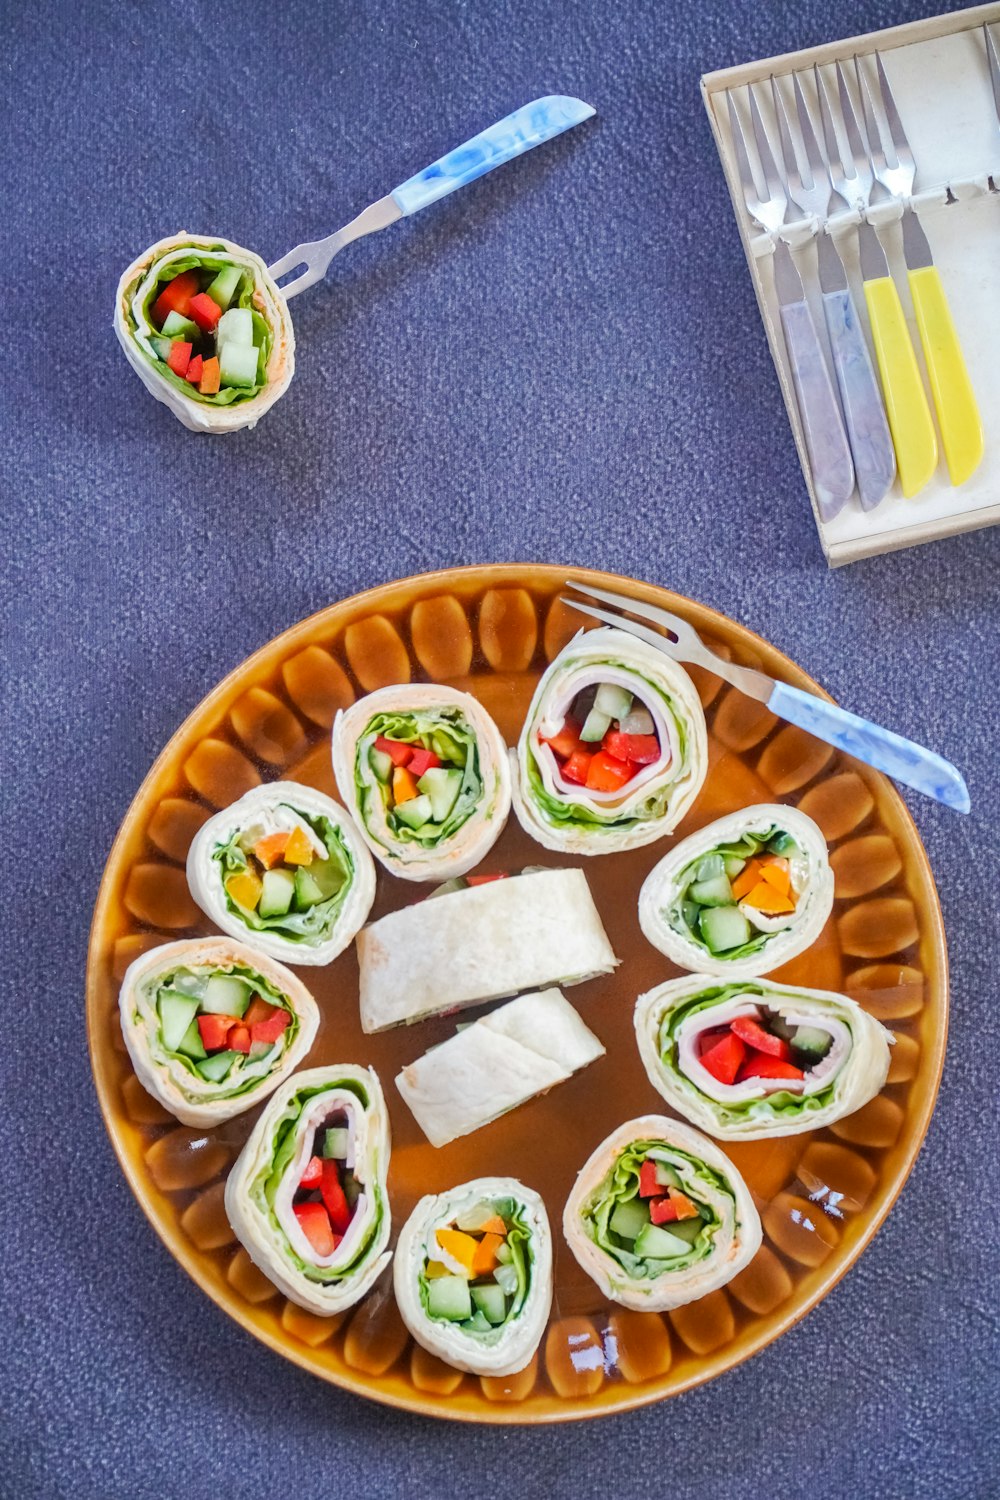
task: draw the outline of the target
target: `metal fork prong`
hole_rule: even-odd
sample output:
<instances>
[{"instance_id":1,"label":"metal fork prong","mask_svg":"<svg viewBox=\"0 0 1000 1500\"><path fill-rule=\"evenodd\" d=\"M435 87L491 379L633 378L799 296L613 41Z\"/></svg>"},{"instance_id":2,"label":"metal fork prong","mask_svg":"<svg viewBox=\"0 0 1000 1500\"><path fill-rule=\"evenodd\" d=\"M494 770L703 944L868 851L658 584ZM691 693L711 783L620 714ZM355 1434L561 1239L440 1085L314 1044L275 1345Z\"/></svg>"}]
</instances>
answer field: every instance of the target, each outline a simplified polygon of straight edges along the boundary
<instances>
[{"instance_id":1,"label":"metal fork prong","mask_svg":"<svg viewBox=\"0 0 1000 1500\"><path fill-rule=\"evenodd\" d=\"M627 631L668 654L673 654L671 647L675 644L671 640L639 623L612 612L582 603L562 596L560 602L578 611L613 627Z\"/></svg>"},{"instance_id":2,"label":"metal fork prong","mask_svg":"<svg viewBox=\"0 0 1000 1500\"><path fill-rule=\"evenodd\" d=\"M995 41L988 25L984 24L983 29L985 37L988 61L997 114L1000 122L1000 58Z\"/></svg>"},{"instance_id":3,"label":"metal fork prong","mask_svg":"<svg viewBox=\"0 0 1000 1500\"><path fill-rule=\"evenodd\" d=\"M685 644L702 644L693 628L680 618L658 607L628 596L571 580L566 580L566 586L576 591L614 606L620 610L631 612L651 621L671 633L676 640Z\"/></svg>"},{"instance_id":4,"label":"metal fork prong","mask_svg":"<svg viewBox=\"0 0 1000 1500\"><path fill-rule=\"evenodd\" d=\"M875 110L873 97L866 77L861 68L860 60L856 55L853 60L857 85L861 102L868 145L868 153L876 178L881 180L886 170L897 163L890 164L887 158L882 131Z\"/></svg>"},{"instance_id":5,"label":"metal fork prong","mask_svg":"<svg viewBox=\"0 0 1000 1500\"><path fill-rule=\"evenodd\" d=\"M876 67L881 98L892 143L899 164L906 167L914 167L915 165L891 88L888 81L880 54L876 53Z\"/></svg>"},{"instance_id":6,"label":"metal fork prong","mask_svg":"<svg viewBox=\"0 0 1000 1500\"><path fill-rule=\"evenodd\" d=\"M827 165L817 141L810 114L801 87L798 76L793 73L792 78L798 125L807 160L816 185L830 180Z\"/></svg>"},{"instance_id":7,"label":"metal fork prong","mask_svg":"<svg viewBox=\"0 0 1000 1500\"><path fill-rule=\"evenodd\" d=\"M737 114L731 92L726 94L731 134L746 206L752 217L757 218L760 205L758 192L747 150L745 136Z\"/></svg>"},{"instance_id":8,"label":"metal fork prong","mask_svg":"<svg viewBox=\"0 0 1000 1500\"><path fill-rule=\"evenodd\" d=\"M848 174L834 125L832 106L826 83L819 70L818 65L814 65L814 70L827 163L835 190L839 191Z\"/></svg>"},{"instance_id":9,"label":"metal fork prong","mask_svg":"<svg viewBox=\"0 0 1000 1500\"><path fill-rule=\"evenodd\" d=\"M780 207L781 215L778 224L783 223L787 204L768 139L756 100L752 85L748 85L748 91L751 119L759 160L767 187L770 202L773 206L776 218Z\"/></svg>"},{"instance_id":10,"label":"metal fork prong","mask_svg":"<svg viewBox=\"0 0 1000 1500\"><path fill-rule=\"evenodd\" d=\"M810 188L815 186L814 182L806 183L802 176L796 156L791 136L789 120L774 75L770 79L774 112L778 127L780 149L784 170L786 191L789 201L801 212L809 212L805 200Z\"/></svg>"},{"instance_id":11,"label":"metal fork prong","mask_svg":"<svg viewBox=\"0 0 1000 1500\"><path fill-rule=\"evenodd\" d=\"M835 65L838 83L838 89L841 108L848 143L853 159L856 174L861 174L863 164L867 164L870 160L868 145L862 137L861 128L857 113L850 95L845 72L841 63L837 61Z\"/></svg>"}]
</instances>

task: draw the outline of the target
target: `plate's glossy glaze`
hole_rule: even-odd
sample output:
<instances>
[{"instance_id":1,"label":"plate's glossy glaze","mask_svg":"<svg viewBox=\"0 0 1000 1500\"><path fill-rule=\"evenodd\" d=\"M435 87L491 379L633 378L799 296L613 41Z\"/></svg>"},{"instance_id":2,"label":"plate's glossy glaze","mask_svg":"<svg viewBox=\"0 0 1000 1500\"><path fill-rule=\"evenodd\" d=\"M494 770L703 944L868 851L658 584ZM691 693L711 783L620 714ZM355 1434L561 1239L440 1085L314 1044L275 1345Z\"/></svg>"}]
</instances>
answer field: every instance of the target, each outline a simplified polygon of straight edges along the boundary
<instances>
[{"instance_id":1,"label":"plate's glossy glaze","mask_svg":"<svg viewBox=\"0 0 1000 1500\"><path fill-rule=\"evenodd\" d=\"M412 1343L396 1312L388 1273L362 1304L340 1318L320 1319L285 1301L237 1246L223 1211L223 1180L258 1112L204 1133L180 1127L138 1084L125 1051L117 1016L117 983L135 955L162 941L210 931L188 894L183 865L191 837L207 817L262 780L290 776L334 794L328 735L335 711L366 691L410 679L441 680L476 694L513 744L539 673L579 625L557 598L567 572L659 602L687 618L716 648L802 688L814 684L775 649L714 612L658 589L596 573L534 566L495 566L438 573L387 585L322 611L260 650L210 694L172 739L141 787L111 851L94 916L88 978L88 1026L96 1087L115 1149L142 1208L171 1252L215 1302L272 1348L322 1377L366 1396L427 1413L468 1420L526 1422L588 1417L659 1399L720 1373L786 1330L837 1281L874 1233L902 1186L928 1125L942 1064L947 1020L946 958L939 906L924 852L906 809L890 784L701 671L693 671L709 722L711 769L703 792L677 837L752 801L785 801L807 810L830 839L837 896L833 915L815 946L773 975L781 981L848 991L897 1034L888 1086L871 1104L827 1130L766 1143L724 1145L752 1188L766 1231L760 1254L728 1287L669 1315L628 1312L607 1303L561 1242L561 1209L577 1169L604 1135L628 1116L666 1108L645 1077L633 1037L632 1012L636 994L677 971L642 938L635 911L639 886L668 843L582 862L621 963L616 975L572 988L568 996L607 1046L607 1056L552 1093L440 1151L428 1146L393 1086L398 1069L454 1030L444 1019L365 1038L359 1028L354 948L328 968L301 971L324 1015L308 1065L339 1061L375 1065L389 1101L394 1141L389 1186L397 1229L419 1195L477 1175L516 1174L546 1198L556 1241L555 1303L549 1329L530 1368L507 1380L460 1375ZM483 869L573 863L532 845L513 820ZM375 917L426 893L379 870Z\"/></svg>"}]
</instances>

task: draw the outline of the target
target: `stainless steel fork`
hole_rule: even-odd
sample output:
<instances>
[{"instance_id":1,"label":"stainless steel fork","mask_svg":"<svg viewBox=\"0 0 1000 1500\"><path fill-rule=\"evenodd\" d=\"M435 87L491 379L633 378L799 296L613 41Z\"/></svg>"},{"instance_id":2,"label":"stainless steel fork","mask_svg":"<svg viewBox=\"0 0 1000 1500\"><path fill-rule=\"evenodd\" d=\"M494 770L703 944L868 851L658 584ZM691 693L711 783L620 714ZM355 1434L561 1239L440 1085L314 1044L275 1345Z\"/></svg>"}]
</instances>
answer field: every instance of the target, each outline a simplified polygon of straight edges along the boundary
<instances>
[{"instance_id":1,"label":"stainless steel fork","mask_svg":"<svg viewBox=\"0 0 1000 1500\"><path fill-rule=\"evenodd\" d=\"M885 498L895 478L896 464L890 431L876 375L842 262L829 230L824 227L833 193L831 176L819 147L798 76L792 75L798 133L808 166L805 174L800 168L792 140L790 123L777 81L772 75L771 86L788 198L802 213L817 218L818 273L825 318L853 458L860 501L864 510L872 510Z\"/></svg>"},{"instance_id":2,"label":"stainless steel fork","mask_svg":"<svg viewBox=\"0 0 1000 1500\"><path fill-rule=\"evenodd\" d=\"M820 518L827 522L837 515L854 490L854 470L847 434L813 319L789 248L779 233L786 217L787 200L781 186L752 87L748 91L752 127L765 190L759 192L750 163L746 139L731 93L727 93L730 127L745 204L750 217L772 235L774 251L774 279L783 332L798 403Z\"/></svg>"},{"instance_id":3,"label":"stainless steel fork","mask_svg":"<svg viewBox=\"0 0 1000 1500\"><path fill-rule=\"evenodd\" d=\"M774 714L941 803L965 813L971 809L968 790L958 769L935 753L822 699L770 678L765 673L724 660L706 647L692 626L672 612L620 594L567 579L567 587L612 606L616 613L563 597L562 602L584 614L637 637L677 661L697 665L717 675L747 695L765 703ZM656 631L618 611L634 615L660 628Z\"/></svg>"}]
</instances>

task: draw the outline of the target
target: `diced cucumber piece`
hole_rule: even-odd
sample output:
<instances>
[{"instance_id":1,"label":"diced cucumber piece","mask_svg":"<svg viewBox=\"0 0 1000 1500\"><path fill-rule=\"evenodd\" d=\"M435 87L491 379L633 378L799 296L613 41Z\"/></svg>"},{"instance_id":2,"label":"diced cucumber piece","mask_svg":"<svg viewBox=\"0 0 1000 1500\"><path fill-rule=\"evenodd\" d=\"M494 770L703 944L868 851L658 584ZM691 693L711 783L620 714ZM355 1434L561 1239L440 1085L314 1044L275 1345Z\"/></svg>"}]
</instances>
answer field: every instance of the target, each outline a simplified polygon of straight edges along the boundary
<instances>
[{"instance_id":1,"label":"diced cucumber piece","mask_svg":"<svg viewBox=\"0 0 1000 1500\"><path fill-rule=\"evenodd\" d=\"M695 881L689 888L687 895L692 900L704 907L719 907L735 905L735 899L728 879L724 873L719 873L715 878Z\"/></svg>"},{"instance_id":2,"label":"diced cucumber piece","mask_svg":"<svg viewBox=\"0 0 1000 1500\"><path fill-rule=\"evenodd\" d=\"M497 1247L495 1253L497 1261L501 1264L509 1264L512 1260L512 1252L507 1242L505 1241Z\"/></svg>"},{"instance_id":3,"label":"diced cucumber piece","mask_svg":"<svg viewBox=\"0 0 1000 1500\"><path fill-rule=\"evenodd\" d=\"M241 268L234 266L229 266L219 272L207 288L207 293L224 312L228 308L238 288L242 274Z\"/></svg>"},{"instance_id":4,"label":"diced cucumber piece","mask_svg":"<svg viewBox=\"0 0 1000 1500\"><path fill-rule=\"evenodd\" d=\"M633 695L625 689L614 684L604 683L598 687L595 699L595 709L614 720L620 720L630 713L633 703Z\"/></svg>"},{"instance_id":5,"label":"diced cucumber piece","mask_svg":"<svg viewBox=\"0 0 1000 1500\"><path fill-rule=\"evenodd\" d=\"M644 1201L636 1198L617 1204L609 1219L609 1228L623 1239L634 1240L644 1227L650 1223L648 1207Z\"/></svg>"},{"instance_id":6,"label":"diced cucumber piece","mask_svg":"<svg viewBox=\"0 0 1000 1500\"><path fill-rule=\"evenodd\" d=\"M621 733L628 735L650 735L655 733L655 723L651 714L642 704L632 708L620 721Z\"/></svg>"},{"instance_id":7,"label":"diced cucumber piece","mask_svg":"<svg viewBox=\"0 0 1000 1500\"><path fill-rule=\"evenodd\" d=\"M458 769L448 769L440 767L430 769L418 780L417 785L420 792L430 797L432 808L432 817L435 822L443 823L450 814L458 799L463 784L463 772Z\"/></svg>"},{"instance_id":8,"label":"diced cucumber piece","mask_svg":"<svg viewBox=\"0 0 1000 1500\"><path fill-rule=\"evenodd\" d=\"M491 1331L492 1326L481 1310L476 1309L471 1319L462 1323L463 1330L473 1334L482 1334Z\"/></svg>"},{"instance_id":9,"label":"diced cucumber piece","mask_svg":"<svg viewBox=\"0 0 1000 1500\"><path fill-rule=\"evenodd\" d=\"M196 1019L192 1019L191 1023L178 1043L175 1050L179 1053L187 1056L193 1060L197 1061L207 1058L208 1054L202 1042Z\"/></svg>"},{"instance_id":10,"label":"diced cucumber piece","mask_svg":"<svg viewBox=\"0 0 1000 1500\"><path fill-rule=\"evenodd\" d=\"M228 340L220 348L220 380L222 385L245 388L257 385L257 350L251 345L247 346Z\"/></svg>"},{"instance_id":11,"label":"diced cucumber piece","mask_svg":"<svg viewBox=\"0 0 1000 1500\"><path fill-rule=\"evenodd\" d=\"M460 1322L472 1316L472 1302L468 1283L462 1276L448 1275L427 1282L427 1309L431 1317L456 1322Z\"/></svg>"},{"instance_id":12,"label":"diced cucumber piece","mask_svg":"<svg viewBox=\"0 0 1000 1500\"><path fill-rule=\"evenodd\" d=\"M697 882L705 882L717 879L725 874L725 866L723 857L717 853L712 853L701 860L697 868L695 878Z\"/></svg>"},{"instance_id":13,"label":"diced cucumber piece","mask_svg":"<svg viewBox=\"0 0 1000 1500\"><path fill-rule=\"evenodd\" d=\"M429 899L469 888L469 882L463 877L455 877L443 883L430 893Z\"/></svg>"},{"instance_id":14,"label":"diced cucumber piece","mask_svg":"<svg viewBox=\"0 0 1000 1500\"><path fill-rule=\"evenodd\" d=\"M494 1278L506 1296L512 1296L517 1292L518 1280L517 1270L514 1265L509 1263L498 1264L494 1272Z\"/></svg>"},{"instance_id":15,"label":"diced cucumber piece","mask_svg":"<svg viewBox=\"0 0 1000 1500\"><path fill-rule=\"evenodd\" d=\"M735 880L745 867L747 860L734 856L727 856L724 861L724 870L727 877L730 881Z\"/></svg>"},{"instance_id":16,"label":"diced cucumber piece","mask_svg":"<svg viewBox=\"0 0 1000 1500\"><path fill-rule=\"evenodd\" d=\"M345 877L342 868L333 860L315 860L307 867L310 877L320 891L320 899L327 900L338 893L344 884Z\"/></svg>"},{"instance_id":17,"label":"diced cucumber piece","mask_svg":"<svg viewBox=\"0 0 1000 1500\"><path fill-rule=\"evenodd\" d=\"M436 729L430 735L431 749L444 761L457 766L465 766L465 749L443 729Z\"/></svg>"},{"instance_id":18,"label":"diced cucumber piece","mask_svg":"<svg viewBox=\"0 0 1000 1500\"><path fill-rule=\"evenodd\" d=\"M217 1013L231 1015L242 1018L248 1006L252 987L245 981L235 976L216 974L208 978L201 1004L203 1013Z\"/></svg>"},{"instance_id":19,"label":"diced cucumber piece","mask_svg":"<svg viewBox=\"0 0 1000 1500\"><path fill-rule=\"evenodd\" d=\"M702 938L713 953L722 953L742 946L749 941L751 934L750 922L736 906L722 907L709 907L702 912L699 923Z\"/></svg>"},{"instance_id":20,"label":"diced cucumber piece","mask_svg":"<svg viewBox=\"0 0 1000 1500\"><path fill-rule=\"evenodd\" d=\"M254 1062L272 1051L272 1048L276 1046L280 1047L281 1043L273 1044L262 1041L252 1041L250 1051L248 1056Z\"/></svg>"},{"instance_id":21,"label":"diced cucumber piece","mask_svg":"<svg viewBox=\"0 0 1000 1500\"><path fill-rule=\"evenodd\" d=\"M396 805L394 810L398 818L410 828L418 830L431 820L433 811L433 805L430 796L423 794Z\"/></svg>"},{"instance_id":22,"label":"diced cucumber piece","mask_svg":"<svg viewBox=\"0 0 1000 1500\"><path fill-rule=\"evenodd\" d=\"M684 1240L662 1227L649 1222L641 1231L635 1239L635 1254L644 1258L668 1259L689 1253L690 1245Z\"/></svg>"},{"instance_id":23,"label":"diced cucumber piece","mask_svg":"<svg viewBox=\"0 0 1000 1500\"><path fill-rule=\"evenodd\" d=\"M201 333L198 326L194 321L185 317L176 310L171 310L165 319L161 329L162 336L171 339L181 338L186 341L197 339Z\"/></svg>"},{"instance_id":24,"label":"diced cucumber piece","mask_svg":"<svg viewBox=\"0 0 1000 1500\"><path fill-rule=\"evenodd\" d=\"M796 1028L792 1040L792 1045L799 1051L815 1059L821 1058L829 1049L832 1043L832 1037L829 1032L820 1028L801 1025Z\"/></svg>"},{"instance_id":25,"label":"diced cucumber piece","mask_svg":"<svg viewBox=\"0 0 1000 1500\"><path fill-rule=\"evenodd\" d=\"M458 1229L467 1232L477 1231L491 1219L495 1216L495 1211L491 1203L481 1200L468 1209L456 1216L455 1223Z\"/></svg>"},{"instance_id":26,"label":"diced cucumber piece","mask_svg":"<svg viewBox=\"0 0 1000 1500\"><path fill-rule=\"evenodd\" d=\"M183 996L174 991L164 990L159 992L158 1003L160 1021L161 1039L166 1050L175 1052L195 1018L199 1008L199 998Z\"/></svg>"},{"instance_id":27,"label":"diced cucumber piece","mask_svg":"<svg viewBox=\"0 0 1000 1500\"><path fill-rule=\"evenodd\" d=\"M782 1016L772 1013L767 1016L766 1026L776 1035L787 1041L791 1041L797 1028L785 1020Z\"/></svg>"},{"instance_id":28,"label":"diced cucumber piece","mask_svg":"<svg viewBox=\"0 0 1000 1500\"><path fill-rule=\"evenodd\" d=\"M582 741L590 743L602 741L611 724L611 716L601 711L596 706L588 715L579 735Z\"/></svg>"},{"instance_id":29,"label":"diced cucumber piece","mask_svg":"<svg viewBox=\"0 0 1000 1500\"><path fill-rule=\"evenodd\" d=\"M296 911L304 911L315 905L324 899L322 889L309 868L299 866L294 873L294 902Z\"/></svg>"},{"instance_id":30,"label":"diced cucumber piece","mask_svg":"<svg viewBox=\"0 0 1000 1500\"><path fill-rule=\"evenodd\" d=\"M342 1173L342 1187L349 1206L353 1208L357 1202L362 1192L362 1185L350 1170Z\"/></svg>"},{"instance_id":31,"label":"diced cucumber piece","mask_svg":"<svg viewBox=\"0 0 1000 1500\"><path fill-rule=\"evenodd\" d=\"M698 919L702 909L696 902L686 900L681 903L681 916L685 924L690 930L695 931L697 927Z\"/></svg>"},{"instance_id":32,"label":"diced cucumber piece","mask_svg":"<svg viewBox=\"0 0 1000 1500\"><path fill-rule=\"evenodd\" d=\"M372 771L375 776L381 783L386 784L391 780L393 768L393 761L387 753L377 750L373 746L369 752L369 760Z\"/></svg>"},{"instance_id":33,"label":"diced cucumber piece","mask_svg":"<svg viewBox=\"0 0 1000 1500\"><path fill-rule=\"evenodd\" d=\"M295 893L295 878L291 870L273 869L265 872L263 876L262 889L258 910L261 917L283 916L289 912Z\"/></svg>"},{"instance_id":34,"label":"diced cucumber piece","mask_svg":"<svg viewBox=\"0 0 1000 1500\"><path fill-rule=\"evenodd\" d=\"M798 852L795 842L791 835L781 829L772 834L766 844L769 852L781 855L788 855L791 850Z\"/></svg>"},{"instance_id":35,"label":"diced cucumber piece","mask_svg":"<svg viewBox=\"0 0 1000 1500\"><path fill-rule=\"evenodd\" d=\"M659 1186L681 1188L680 1178L675 1169L664 1163L653 1159L655 1180Z\"/></svg>"},{"instance_id":36,"label":"diced cucumber piece","mask_svg":"<svg viewBox=\"0 0 1000 1500\"><path fill-rule=\"evenodd\" d=\"M220 1082L226 1077L235 1061L241 1055L235 1051L228 1050L208 1056L196 1064L197 1070L207 1081Z\"/></svg>"},{"instance_id":37,"label":"diced cucumber piece","mask_svg":"<svg viewBox=\"0 0 1000 1500\"><path fill-rule=\"evenodd\" d=\"M683 1220L673 1221L670 1226L670 1234L688 1244L694 1243L706 1223L700 1216Z\"/></svg>"},{"instance_id":38,"label":"diced cucumber piece","mask_svg":"<svg viewBox=\"0 0 1000 1500\"><path fill-rule=\"evenodd\" d=\"M221 350L225 343L249 348L253 348L253 322L251 309L234 308L224 312L216 328L217 347ZM253 358L256 365L256 351Z\"/></svg>"},{"instance_id":39,"label":"diced cucumber piece","mask_svg":"<svg viewBox=\"0 0 1000 1500\"><path fill-rule=\"evenodd\" d=\"M498 1325L504 1322L507 1314L506 1299L502 1288L496 1284L488 1284L483 1286L472 1286L471 1291L472 1300L491 1325Z\"/></svg>"},{"instance_id":40,"label":"diced cucumber piece","mask_svg":"<svg viewBox=\"0 0 1000 1500\"><path fill-rule=\"evenodd\" d=\"M155 336L149 340L158 358L164 362L166 362L170 353L172 339Z\"/></svg>"},{"instance_id":41,"label":"diced cucumber piece","mask_svg":"<svg viewBox=\"0 0 1000 1500\"><path fill-rule=\"evenodd\" d=\"M347 1160L349 1133L347 1127L330 1127L325 1130L323 1148L323 1156L330 1159Z\"/></svg>"}]
</instances>

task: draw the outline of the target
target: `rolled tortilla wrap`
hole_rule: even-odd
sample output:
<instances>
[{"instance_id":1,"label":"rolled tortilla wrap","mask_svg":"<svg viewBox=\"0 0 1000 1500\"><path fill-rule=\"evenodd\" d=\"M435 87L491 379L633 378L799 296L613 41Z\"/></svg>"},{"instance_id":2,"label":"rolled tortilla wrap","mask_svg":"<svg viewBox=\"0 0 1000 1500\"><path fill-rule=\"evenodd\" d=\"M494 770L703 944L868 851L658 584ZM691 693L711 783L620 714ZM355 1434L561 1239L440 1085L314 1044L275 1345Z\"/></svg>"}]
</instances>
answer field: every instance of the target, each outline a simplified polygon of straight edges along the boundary
<instances>
[{"instance_id":1,"label":"rolled tortilla wrap","mask_svg":"<svg viewBox=\"0 0 1000 1500\"><path fill-rule=\"evenodd\" d=\"M350 1065L331 1065L302 1072L286 1080L264 1110L231 1171L225 1188L225 1207L231 1226L254 1263L293 1303L322 1316L344 1311L366 1294L388 1264L391 1223L386 1181L390 1154L389 1121L379 1081L373 1070Z\"/></svg>"},{"instance_id":2,"label":"rolled tortilla wrap","mask_svg":"<svg viewBox=\"0 0 1000 1500\"><path fill-rule=\"evenodd\" d=\"M122 1031L135 1071L144 1088L187 1126L219 1124L259 1104L299 1065L312 1045L319 1022L318 1006L305 986L285 966L229 938L209 938L168 943L142 954L126 969L119 996Z\"/></svg>"},{"instance_id":3,"label":"rolled tortilla wrap","mask_svg":"<svg viewBox=\"0 0 1000 1500\"><path fill-rule=\"evenodd\" d=\"M394 1293L403 1321L419 1344L456 1368L474 1374L504 1376L519 1372L529 1363L545 1330L552 1300L552 1250L549 1223L541 1197L512 1177L481 1178L419 1201L399 1235L394 1262Z\"/></svg>"},{"instance_id":4,"label":"rolled tortilla wrap","mask_svg":"<svg viewBox=\"0 0 1000 1500\"><path fill-rule=\"evenodd\" d=\"M190 431L219 433L253 426L286 390L294 372L294 335L287 302L259 256L225 239L182 232L153 244L126 269L117 287L114 327L127 359L151 394L168 407ZM200 323L190 314L190 295L176 297L180 307L176 333L164 319L159 298L177 277L192 273L198 282L194 294L202 293L219 307L220 317L214 328L205 326L204 305L196 309ZM256 349L256 357L230 354L220 361L219 384L204 377L194 383L167 362L173 340L190 345L192 357L206 362L223 355L225 343ZM227 318L230 312L243 313L245 317Z\"/></svg>"},{"instance_id":5,"label":"rolled tortilla wrap","mask_svg":"<svg viewBox=\"0 0 1000 1500\"><path fill-rule=\"evenodd\" d=\"M681 968L733 978L751 977L772 971L809 947L820 934L832 910L834 883L823 833L811 819L795 809L777 804L755 805L715 821L676 845L651 871L640 892L638 920L650 942Z\"/></svg>"},{"instance_id":6,"label":"rolled tortilla wrap","mask_svg":"<svg viewBox=\"0 0 1000 1500\"><path fill-rule=\"evenodd\" d=\"M333 764L339 792L373 855L390 873L413 882L462 876L484 858L502 833L510 809L510 774L507 748L494 721L472 696L434 683L391 686L372 693L337 715L333 730ZM389 753L377 748L376 741L388 745Z\"/></svg>"},{"instance_id":7,"label":"rolled tortilla wrap","mask_svg":"<svg viewBox=\"0 0 1000 1500\"><path fill-rule=\"evenodd\" d=\"M513 800L517 817L527 832L546 848L581 855L607 854L646 845L672 832L691 806L707 775L708 753L705 719L698 695L684 668L648 644L622 631L608 628L581 633L553 660L537 686L514 758ZM601 692L609 694L608 713L600 712ZM629 754L640 756L641 764L619 758ZM595 688L599 699L590 710ZM595 771L603 755L601 776Z\"/></svg>"},{"instance_id":8,"label":"rolled tortilla wrap","mask_svg":"<svg viewBox=\"0 0 1000 1500\"><path fill-rule=\"evenodd\" d=\"M347 947L367 917L375 895L375 868L364 842L342 808L318 791L293 782L274 782L254 789L205 823L190 846L186 873L194 900L219 928L264 953L300 966L328 964Z\"/></svg>"},{"instance_id":9,"label":"rolled tortilla wrap","mask_svg":"<svg viewBox=\"0 0 1000 1500\"><path fill-rule=\"evenodd\" d=\"M435 896L382 917L358 934L362 1030L369 1033L434 1014L552 984L571 985L614 970L618 962L610 946L583 872L577 869L537 871Z\"/></svg>"},{"instance_id":10,"label":"rolled tortilla wrap","mask_svg":"<svg viewBox=\"0 0 1000 1500\"><path fill-rule=\"evenodd\" d=\"M763 1237L759 1217L744 1180L721 1150L697 1131L666 1117L651 1115L625 1122L601 1144L584 1165L566 1203L563 1222L565 1238L578 1262L610 1299L635 1310L664 1311L689 1303L723 1286L752 1260Z\"/></svg>"},{"instance_id":11,"label":"rolled tortilla wrap","mask_svg":"<svg viewBox=\"0 0 1000 1500\"><path fill-rule=\"evenodd\" d=\"M672 980L639 997L634 1018L640 1053L651 1083L676 1110L695 1125L722 1139L757 1140L819 1129L855 1111L881 1091L887 1076L892 1035L850 998L835 993L791 987L764 980L726 982L705 973Z\"/></svg>"},{"instance_id":12,"label":"rolled tortilla wrap","mask_svg":"<svg viewBox=\"0 0 1000 1500\"><path fill-rule=\"evenodd\" d=\"M604 1054L606 1049L556 988L521 996L474 1022L403 1069L396 1077L397 1087L431 1144L438 1147L472 1132L539 1094L562 1082Z\"/></svg>"}]
</instances>

